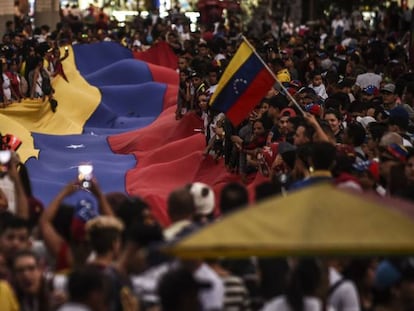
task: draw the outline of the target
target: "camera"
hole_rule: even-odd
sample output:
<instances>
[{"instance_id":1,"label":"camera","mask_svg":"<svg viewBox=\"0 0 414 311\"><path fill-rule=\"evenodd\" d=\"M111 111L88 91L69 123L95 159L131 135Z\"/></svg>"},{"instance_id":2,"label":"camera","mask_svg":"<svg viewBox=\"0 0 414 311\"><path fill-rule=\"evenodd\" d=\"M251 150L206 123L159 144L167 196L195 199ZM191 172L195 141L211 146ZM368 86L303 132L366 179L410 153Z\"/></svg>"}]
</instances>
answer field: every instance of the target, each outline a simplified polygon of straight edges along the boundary
<instances>
[{"instance_id":1,"label":"camera","mask_svg":"<svg viewBox=\"0 0 414 311\"><path fill-rule=\"evenodd\" d=\"M70 49L66 46L65 48L64 48L66 52Z\"/></svg>"},{"instance_id":2,"label":"camera","mask_svg":"<svg viewBox=\"0 0 414 311\"><path fill-rule=\"evenodd\" d=\"M91 164L82 164L78 166L78 180L81 187L85 189L89 189L91 186L93 175L93 165Z\"/></svg>"},{"instance_id":3,"label":"camera","mask_svg":"<svg viewBox=\"0 0 414 311\"><path fill-rule=\"evenodd\" d=\"M17 137L15 135L9 134L4 135L4 136L0 134L0 150L8 150L17 151L17 150L20 146L22 143L22 141Z\"/></svg>"},{"instance_id":4,"label":"camera","mask_svg":"<svg viewBox=\"0 0 414 311\"><path fill-rule=\"evenodd\" d=\"M12 156L12 152L9 150L1 150L0 153L0 176L1 178L5 176L7 173L9 169L10 163Z\"/></svg>"}]
</instances>

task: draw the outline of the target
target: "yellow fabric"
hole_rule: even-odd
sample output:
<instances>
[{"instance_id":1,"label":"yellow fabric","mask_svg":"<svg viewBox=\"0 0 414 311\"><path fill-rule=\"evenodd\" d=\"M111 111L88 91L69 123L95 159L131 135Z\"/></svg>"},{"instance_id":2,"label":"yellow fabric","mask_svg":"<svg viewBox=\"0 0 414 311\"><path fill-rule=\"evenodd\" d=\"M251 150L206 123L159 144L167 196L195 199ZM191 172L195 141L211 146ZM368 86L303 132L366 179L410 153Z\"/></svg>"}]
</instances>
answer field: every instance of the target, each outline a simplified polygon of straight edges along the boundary
<instances>
[{"instance_id":1,"label":"yellow fabric","mask_svg":"<svg viewBox=\"0 0 414 311\"><path fill-rule=\"evenodd\" d=\"M279 82L283 83L286 82L290 82L291 80L290 74L288 70L287 69L283 69L279 71L276 76Z\"/></svg>"},{"instance_id":2,"label":"yellow fabric","mask_svg":"<svg viewBox=\"0 0 414 311\"><path fill-rule=\"evenodd\" d=\"M18 151L18 153L22 162L25 162L28 158L33 157L37 157L39 152L40 151L34 148L33 139L30 132L23 126L12 118L4 115L0 112L0 132L3 134L11 133L19 138L23 142Z\"/></svg>"},{"instance_id":3,"label":"yellow fabric","mask_svg":"<svg viewBox=\"0 0 414 311\"><path fill-rule=\"evenodd\" d=\"M4 311L18 311L20 310L18 302L16 297L14 293L9 284L5 281L0 281L0 302L1 310Z\"/></svg>"},{"instance_id":4,"label":"yellow fabric","mask_svg":"<svg viewBox=\"0 0 414 311\"><path fill-rule=\"evenodd\" d=\"M20 71L20 75L24 76L25 69L26 65L26 61L24 61L21 66Z\"/></svg>"},{"instance_id":5,"label":"yellow fabric","mask_svg":"<svg viewBox=\"0 0 414 311\"><path fill-rule=\"evenodd\" d=\"M341 190L335 188L329 184L322 184L294 192L284 197L276 197L250 207L229 216L212 224L183 240L176 245L166 249L166 251L184 258L240 257L249 256L339 255L400 254L414 254L414 219L396 209L387 206L397 206L394 199L391 204L383 199L375 199L369 196Z\"/></svg>"},{"instance_id":6,"label":"yellow fabric","mask_svg":"<svg viewBox=\"0 0 414 311\"><path fill-rule=\"evenodd\" d=\"M60 135L77 134L81 133L85 123L98 106L101 99L101 95L98 89L88 84L80 74L77 69L74 61L73 50L70 49L69 56L63 63L64 70L69 82L69 83L59 76L53 79L52 84L56 91L54 96L58 101L58 105L56 113L52 113L49 102L43 102L42 99L26 99L19 103L14 103L6 108L0 110L0 132L4 134L8 133L12 133L19 137L23 142L18 151L24 163L31 156L38 156L38 151L34 150L32 138L29 136L31 132ZM18 132L13 132L20 123Z\"/></svg>"},{"instance_id":7,"label":"yellow fabric","mask_svg":"<svg viewBox=\"0 0 414 311\"><path fill-rule=\"evenodd\" d=\"M228 82L234 75L239 69L249 58L252 55L253 51L247 43L243 41L234 55L219 81L217 87L210 100L210 104L214 102L215 99L222 90L227 84Z\"/></svg>"}]
</instances>

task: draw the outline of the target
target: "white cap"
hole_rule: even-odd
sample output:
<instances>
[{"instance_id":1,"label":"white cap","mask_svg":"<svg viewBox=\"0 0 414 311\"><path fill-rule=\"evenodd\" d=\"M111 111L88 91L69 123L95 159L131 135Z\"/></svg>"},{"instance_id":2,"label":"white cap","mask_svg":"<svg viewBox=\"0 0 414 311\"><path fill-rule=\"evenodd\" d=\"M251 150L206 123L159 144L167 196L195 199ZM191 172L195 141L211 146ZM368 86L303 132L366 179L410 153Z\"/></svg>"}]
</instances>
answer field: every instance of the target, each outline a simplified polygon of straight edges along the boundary
<instances>
[{"instance_id":1,"label":"white cap","mask_svg":"<svg viewBox=\"0 0 414 311\"><path fill-rule=\"evenodd\" d=\"M369 123L373 122L377 122L375 121L377 120L370 116L366 116L364 117L358 117L356 118L357 122L358 122L366 129Z\"/></svg>"},{"instance_id":2,"label":"white cap","mask_svg":"<svg viewBox=\"0 0 414 311\"><path fill-rule=\"evenodd\" d=\"M211 187L206 184L199 182L195 182L191 184L190 191L194 199L195 209L197 215L208 215L212 213L214 209L215 203L215 197L214 192Z\"/></svg>"}]
</instances>

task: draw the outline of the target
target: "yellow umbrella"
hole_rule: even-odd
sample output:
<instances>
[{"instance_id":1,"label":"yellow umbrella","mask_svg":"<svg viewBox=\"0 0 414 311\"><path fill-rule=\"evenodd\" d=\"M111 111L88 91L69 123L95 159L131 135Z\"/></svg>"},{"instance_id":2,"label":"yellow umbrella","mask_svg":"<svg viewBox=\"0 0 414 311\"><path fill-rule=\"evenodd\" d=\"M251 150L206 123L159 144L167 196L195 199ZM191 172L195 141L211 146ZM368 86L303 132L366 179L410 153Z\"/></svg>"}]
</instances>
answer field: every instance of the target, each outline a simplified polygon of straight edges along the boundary
<instances>
[{"instance_id":1,"label":"yellow umbrella","mask_svg":"<svg viewBox=\"0 0 414 311\"><path fill-rule=\"evenodd\" d=\"M389 204L401 206L401 202L396 200L384 200L367 195L341 190L329 184L321 184L291 193L284 197L278 196L254 205L228 216L187 237L173 245L166 248L168 253L184 258L242 257L251 256L295 256L318 255L357 255L390 254L397 255L414 254L414 219L402 210L413 210L414 206L405 206L399 210Z\"/></svg>"}]
</instances>

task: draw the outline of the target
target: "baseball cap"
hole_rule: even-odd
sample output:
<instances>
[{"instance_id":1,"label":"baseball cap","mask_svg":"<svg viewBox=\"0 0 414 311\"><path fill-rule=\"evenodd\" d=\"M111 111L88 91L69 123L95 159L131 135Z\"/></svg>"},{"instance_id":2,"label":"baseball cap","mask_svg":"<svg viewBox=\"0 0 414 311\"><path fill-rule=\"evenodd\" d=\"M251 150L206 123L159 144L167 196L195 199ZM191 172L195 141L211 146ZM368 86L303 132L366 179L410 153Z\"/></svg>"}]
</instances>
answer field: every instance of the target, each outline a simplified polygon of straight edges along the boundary
<instances>
[{"instance_id":1,"label":"baseball cap","mask_svg":"<svg viewBox=\"0 0 414 311\"><path fill-rule=\"evenodd\" d=\"M195 77L202 78L202 76L200 72L198 71L192 71L190 74L190 76L191 78Z\"/></svg>"},{"instance_id":2,"label":"baseball cap","mask_svg":"<svg viewBox=\"0 0 414 311\"><path fill-rule=\"evenodd\" d=\"M212 188L206 184L199 182L195 182L190 185L189 190L194 199L196 214L201 215L208 215L212 213L214 209L215 205L215 197L214 192Z\"/></svg>"},{"instance_id":3,"label":"baseball cap","mask_svg":"<svg viewBox=\"0 0 414 311\"><path fill-rule=\"evenodd\" d=\"M321 110L321 106L318 104L313 103L306 105L305 108L306 111L314 115L315 116L320 116Z\"/></svg>"},{"instance_id":4,"label":"baseball cap","mask_svg":"<svg viewBox=\"0 0 414 311\"><path fill-rule=\"evenodd\" d=\"M291 80L289 83L290 86L296 88L296 89L300 89L302 86L303 85L301 81L299 80Z\"/></svg>"},{"instance_id":5,"label":"baseball cap","mask_svg":"<svg viewBox=\"0 0 414 311\"><path fill-rule=\"evenodd\" d=\"M360 117L359 115L356 119L357 123L358 122L366 129L369 123L374 122L376 122L376 119L370 116Z\"/></svg>"},{"instance_id":6,"label":"baseball cap","mask_svg":"<svg viewBox=\"0 0 414 311\"><path fill-rule=\"evenodd\" d=\"M296 115L296 113L294 109L290 108L285 108L280 112L280 116L282 117L284 116L295 117Z\"/></svg>"},{"instance_id":7,"label":"baseball cap","mask_svg":"<svg viewBox=\"0 0 414 311\"><path fill-rule=\"evenodd\" d=\"M405 163L407 160L408 153L407 149L403 146L398 144L393 143L384 148L385 159L390 157L396 161L398 161L402 163Z\"/></svg>"},{"instance_id":8,"label":"baseball cap","mask_svg":"<svg viewBox=\"0 0 414 311\"><path fill-rule=\"evenodd\" d=\"M374 96L378 95L379 91L378 92L378 88L373 85L369 85L363 89L362 92L367 94L370 95L374 95Z\"/></svg>"},{"instance_id":9,"label":"baseball cap","mask_svg":"<svg viewBox=\"0 0 414 311\"><path fill-rule=\"evenodd\" d=\"M389 111L389 121L388 119L389 124L396 125L400 126L400 127L405 129L408 128L409 122L409 115L408 111L404 108L400 106L398 106L393 109Z\"/></svg>"},{"instance_id":10,"label":"baseball cap","mask_svg":"<svg viewBox=\"0 0 414 311\"><path fill-rule=\"evenodd\" d=\"M394 85L396 84L389 83L387 84L385 84L380 90L380 92L390 93L394 94L396 86Z\"/></svg>"},{"instance_id":11,"label":"baseball cap","mask_svg":"<svg viewBox=\"0 0 414 311\"><path fill-rule=\"evenodd\" d=\"M371 160L366 160L368 161L356 162L352 165L352 166L355 171L360 172L369 172L373 178L377 181L379 181L380 177L379 172L379 162Z\"/></svg>"}]
</instances>

